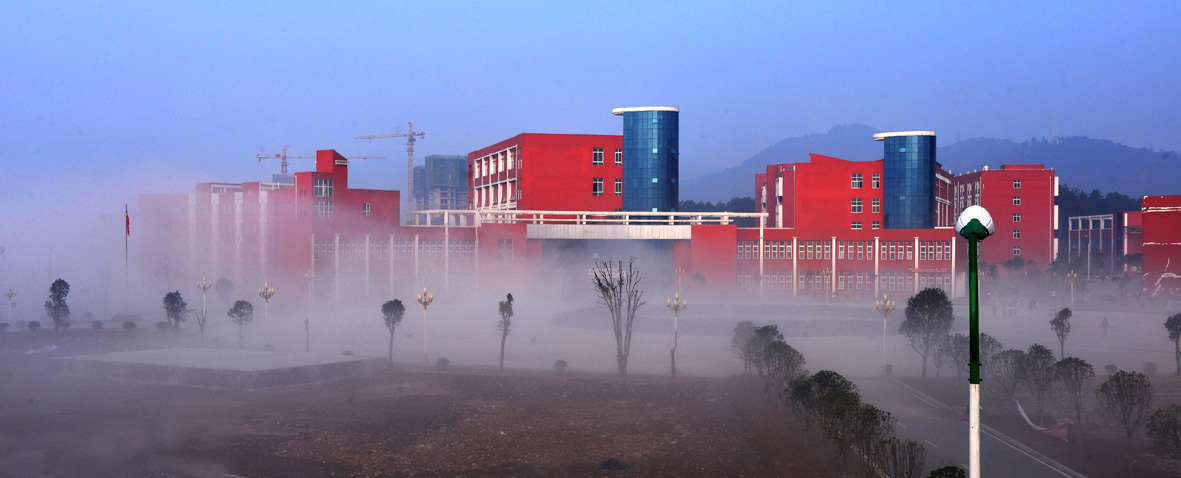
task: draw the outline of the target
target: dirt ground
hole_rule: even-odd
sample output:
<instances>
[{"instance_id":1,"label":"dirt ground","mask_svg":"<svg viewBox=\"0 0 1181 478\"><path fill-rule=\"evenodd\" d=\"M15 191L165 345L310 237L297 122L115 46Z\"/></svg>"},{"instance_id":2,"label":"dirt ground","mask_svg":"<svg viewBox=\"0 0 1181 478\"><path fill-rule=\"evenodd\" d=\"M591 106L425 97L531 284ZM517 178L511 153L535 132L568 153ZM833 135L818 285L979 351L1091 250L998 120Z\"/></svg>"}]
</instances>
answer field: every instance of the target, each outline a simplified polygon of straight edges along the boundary
<instances>
[{"instance_id":1,"label":"dirt ground","mask_svg":"<svg viewBox=\"0 0 1181 478\"><path fill-rule=\"evenodd\" d=\"M1092 394L1086 402L1081 430L1073 421L1075 411L1050 404L1046 405L1046 424L1057 424L1059 419L1070 419L1070 438L1068 442L1047 436L1031 429L1020 416L1015 406L994 389L989 393L986 380L982 385L981 414L982 422L1086 476L1099 477L1134 476L1144 478L1181 478L1181 463L1158 456L1153 451L1143 424L1131 441L1102 414ZM905 379L906 383L956 409L967 407L967 379L944 378L938 379ZM1154 394L1153 409L1173 403L1181 403L1181 377L1165 375L1151 376ZM1038 423L1038 409L1032 397L1018 393L1017 398L1032 421ZM1098 376L1091 382L1094 387L1107 378Z\"/></svg>"},{"instance_id":2,"label":"dirt ground","mask_svg":"<svg viewBox=\"0 0 1181 478\"><path fill-rule=\"evenodd\" d=\"M859 475L857 463L837 461L835 451L817 430L807 433L780 404L767 400L759 380L748 376L719 379L634 376L623 380L609 375L506 372L473 369L397 366L370 376L308 386L252 391L222 391L133 382L61 377L51 356L169 346L175 340L155 332L96 331L68 330L59 336L44 330L5 333L0 339L0 475L14 477L190 477L223 476L265 477L488 476L769 476L832 477ZM50 353L26 353L47 344L59 347Z\"/></svg>"}]
</instances>

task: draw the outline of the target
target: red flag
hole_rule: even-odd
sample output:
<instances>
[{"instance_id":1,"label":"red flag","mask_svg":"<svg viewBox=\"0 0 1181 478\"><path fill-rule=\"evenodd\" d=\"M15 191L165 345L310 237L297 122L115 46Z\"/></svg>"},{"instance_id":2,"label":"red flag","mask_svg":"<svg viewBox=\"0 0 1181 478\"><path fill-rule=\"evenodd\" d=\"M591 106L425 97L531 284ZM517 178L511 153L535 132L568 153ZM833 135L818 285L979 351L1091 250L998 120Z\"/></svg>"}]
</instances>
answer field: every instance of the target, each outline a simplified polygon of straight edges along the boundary
<instances>
[{"instance_id":1,"label":"red flag","mask_svg":"<svg viewBox=\"0 0 1181 478\"><path fill-rule=\"evenodd\" d=\"M129 213L127 209L127 206L125 205L126 227L126 235L130 236L130 222Z\"/></svg>"}]
</instances>

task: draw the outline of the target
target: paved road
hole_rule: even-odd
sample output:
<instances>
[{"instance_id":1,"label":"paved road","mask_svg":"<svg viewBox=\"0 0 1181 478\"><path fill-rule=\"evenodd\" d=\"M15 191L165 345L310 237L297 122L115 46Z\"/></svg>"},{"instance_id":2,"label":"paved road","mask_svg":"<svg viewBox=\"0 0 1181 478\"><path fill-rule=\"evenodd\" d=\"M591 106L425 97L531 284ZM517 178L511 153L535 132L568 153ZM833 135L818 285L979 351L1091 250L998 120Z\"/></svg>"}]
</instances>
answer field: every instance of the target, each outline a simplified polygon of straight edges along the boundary
<instances>
[{"instance_id":1,"label":"paved road","mask_svg":"<svg viewBox=\"0 0 1181 478\"><path fill-rule=\"evenodd\" d=\"M864 400L890 413L896 418L895 434L900 437L908 438L924 445L927 451L926 460L927 471L949 465L967 468L968 454L968 426L959 413L953 412L933 402L929 402L894 382L881 379L869 379L854 380ZM1067 476L1036 458L982 432L981 445L982 477L1062 478Z\"/></svg>"}]
</instances>

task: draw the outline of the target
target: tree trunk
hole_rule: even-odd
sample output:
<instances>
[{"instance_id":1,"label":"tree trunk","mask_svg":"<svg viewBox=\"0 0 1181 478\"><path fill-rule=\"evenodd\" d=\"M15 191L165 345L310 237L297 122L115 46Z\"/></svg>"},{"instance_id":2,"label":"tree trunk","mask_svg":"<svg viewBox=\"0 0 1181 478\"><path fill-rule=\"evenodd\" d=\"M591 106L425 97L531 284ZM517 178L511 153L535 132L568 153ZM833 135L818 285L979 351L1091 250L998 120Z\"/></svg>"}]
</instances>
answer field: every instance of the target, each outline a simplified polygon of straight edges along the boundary
<instances>
[{"instance_id":1,"label":"tree trunk","mask_svg":"<svg viewBox=\"0 0 1181 478\"><path fill-rule=\"evenodd\" d=\"M503 371L504 359L505 346L507 335L507 333L503 333L502 338L500 350L500 358L499 367L500 371Z\"/></svg>"},{"instance_id":2,"label":"tree trunk","mask_svg":"<svg viewBox=\"0 0 1181 478\"><path fill-rule=\"evenodd\" d=\"M927 376L927 366L929 351L929 346L925 346L922 355L922 361L923 359L922 368L922 374L921 376L924 380Z\"/></svg>"},{"instance_id":3,"label":"tree trunk","mask_svg":"<svg viewBox=\"0 0 1181 478\"><path fill-rule=\"evenodd\" d=\"M1176 374L1177 375L1181 376L1181 340L1175 342L1175 357L1177 369Z\"/></svg>"},{"instance_id":4,"label":"tree trunk","mask_svg":"<svg viewBox=\"0 0 1181 478\"><path fill-rule=\"evenodd\" d=\"M617 366L619 375L623 377L627 377L627 361L628 359L627 354L621 354L617 356Z\"/></svg>"},{"instance_id":5,"label":"tree trunk","mask_svg":"<svg viewBox=\"0 0 1181 478\"><path fill-rule=\"evenodd\" d=\"M1064 351L1064 338L1060 338L1060 360L1065 358Z\"/></svg>"},{"instance_id":6,"label":"tree trunk","mask_svg":"<svg viewBox=\"0 0 1181 478\"><path fill-rule=\"evenodd\" d=\"M671 363L671 374L672 378L676 378L676 360L675 356L677 345L677 335L678 334L674 333L674 345L670 351Z\"/></svg>"},{"instance_id":7,"label":"tree trunk","mask_svg":"<svg viewBox=\"0 0 1181 478\"><path fill-rule=\"evenodd\" d=\"M391 329L389 338L388 357L388 365L392 366L392 352L394 340L394 333Z\"/></svg>"}]
</instances>

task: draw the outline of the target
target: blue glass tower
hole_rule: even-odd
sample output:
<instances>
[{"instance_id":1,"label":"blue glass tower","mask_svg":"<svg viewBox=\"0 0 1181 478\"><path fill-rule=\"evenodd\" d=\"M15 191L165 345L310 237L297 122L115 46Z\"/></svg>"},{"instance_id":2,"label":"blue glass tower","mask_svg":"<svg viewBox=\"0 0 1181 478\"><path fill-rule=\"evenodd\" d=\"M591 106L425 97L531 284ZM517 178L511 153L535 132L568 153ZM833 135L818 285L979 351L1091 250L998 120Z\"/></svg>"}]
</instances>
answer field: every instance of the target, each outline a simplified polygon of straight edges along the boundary
<instances>
[{"instance_id":1,"label":"blue glass tower","mask_svg":"<svg viewBox=\"0 0 1181 478\"><path fill-rule=\"evenodd\" d=\"M933 228L935 224L936 206L936 137L934 131L905 131L874 134L874 141L884 141L883 207L884 219L883 227L887 229L908 229Z\"/></svg>"},{"instance_id":2,"label":"blue glass tower","mask_svg":"<svg viewBox=\"0 0 1181 478\"><path fill-rule=\"evenodd\" d=\"M678 179L679 175L679 109L674 107L631 107L614 109L613 114L623 116L623 150L624 158L623 169L623 211L664 212L676 212L679 205Z\"/></svg>"}]
</instances>

